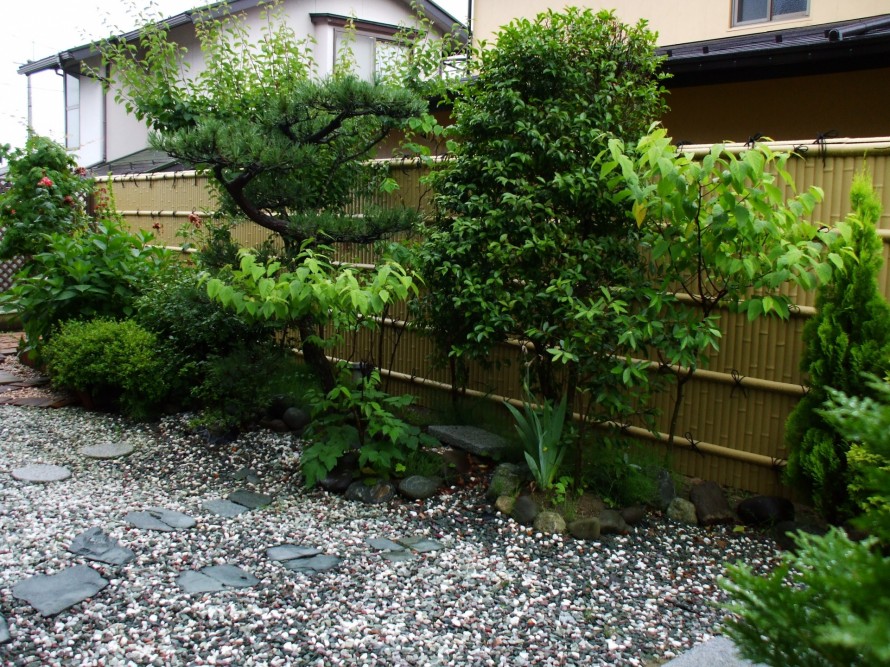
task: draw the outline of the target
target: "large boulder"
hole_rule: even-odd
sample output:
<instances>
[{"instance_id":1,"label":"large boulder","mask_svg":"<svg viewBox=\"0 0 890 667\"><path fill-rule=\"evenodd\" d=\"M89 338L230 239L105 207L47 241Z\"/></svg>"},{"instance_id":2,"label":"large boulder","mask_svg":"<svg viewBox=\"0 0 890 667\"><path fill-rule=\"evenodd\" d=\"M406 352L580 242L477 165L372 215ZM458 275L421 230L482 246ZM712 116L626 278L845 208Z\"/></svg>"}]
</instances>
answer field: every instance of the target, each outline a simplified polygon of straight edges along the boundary
<instances>
[{"instance_id":1,"label":"large boulder","mask_svg":"<svg viewBox=\"0 0 890 667\"><path fill-rule=\"evenodd\" d=\"M679 497L675 497L668 506L666 512L666 516L671 519L679 522L691 525L697 525L698 521L695 505L688 500Z\"/></svg>"},{"instance_id":2,"label":"large boulder","mask_svg":"<svg viewBox=\"0 0 890 667\"><path fill-rule=\"evenodd\" d=\"M692 486L690 490L690 500L695 506L699 525L706 526L734 522L735 518L733 513L729 506L723 491L718 484L712 481L702 481Z\"/></svg>"},{"instance_id":3,"label":"large boulder","mask_svg":"<svg viewBox=\"0 0 890 667\"><path fill-rule=\"evenodd\" d=\"M788 499L775 496L768 496L762 495L748 498L741 501L737 506L736 511L741 521L748 525L760 527L769 527L784 522L792 522L795 518L795 509L793 503Z\"/></svg>"},{"instance_id":4,"label":"large boulder","mask_svg":"<svg viewBox=\"0 0 890 667\"><path fill-rule=\"evenodd\" d=\"M599 521L601 534L615 533L620 534L625 534L630 531L627 523L618 511L610 509L605 509L599 513L598 519Z\"/></svg>"},{"instance_id":5,"label":"large boulder","mask_svg":"<svg viewBox=\"0 0 890 667\"><path fill-rule=\"evenodd\" d=\"M501 496L511 496L516 497L519 493L522 487L526 477L527 469L520 465L509 463L502 463L497 466L492 474L487 493L487 499L493 500Z\"/></svg>"},{"instance_id":6,"label":"large boulder","mask_svg":"<svg viewBox=\"0 0 890 667\"><path fill-rule=\"evenodd\" d=\"M545 534L560 534L566 532L566 523L563 517L557 512L550 510L545 510L538 513L533 523L533 527L538 531Z\"/></svg>"},{"instance_id":7,"label":"large boulder","mask_svg":"<svg viewBox=\"0 0 890 667\"><path fill-rule=\"evenodd\" d=\"M387 502L393 498L395 494L395 487L389 481L381 481L369 486L362 481L356 481L349 486L345 493L345 498L354 501L361 502L365 504L381 504Z\"/></svg>"},{"instance_id":8,"label":"large boulder","mask_svg":"<svg viewBox=\"0 0 890 667\"><path fill-rule=\"evenodd\" d=\"M538 504L530 496L524 495L516 499L511 515L514 520L521 524L530 526L534 525L534 521L540 511Z\"/></svg>"},{"instance_id":9,"label":"large boulder","mask_svg":"<svg viewBox=\"0 0 890 667\"><path fill-rule=\"evenodd\" d=\"M399 483L398 488L399 492L404 496L413 500L424 500L436 495L441 485L441 480L437 478L433 478L420 475L414 475L404 479Z\"/></svg>"},{"instance_id":10,"label":"large boulder","mask_svg":"<svg viewBox=\"0 0 890 667\"><path fill-rule=\"evenodd\" d=\"M601 532L599 519L594 517L577 519L571 522L567 525L568 532L575 538L581 540L592 540L599 539Z\"/></svg>"}]
</instances>

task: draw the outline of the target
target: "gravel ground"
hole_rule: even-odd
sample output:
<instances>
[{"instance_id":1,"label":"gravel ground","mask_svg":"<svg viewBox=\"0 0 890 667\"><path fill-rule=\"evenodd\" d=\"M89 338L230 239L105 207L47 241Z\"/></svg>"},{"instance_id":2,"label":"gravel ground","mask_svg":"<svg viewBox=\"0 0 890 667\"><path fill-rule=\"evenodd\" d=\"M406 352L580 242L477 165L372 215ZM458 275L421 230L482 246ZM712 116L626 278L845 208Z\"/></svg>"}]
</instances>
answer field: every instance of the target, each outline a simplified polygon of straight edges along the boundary
<instances>
[{"instance_id":1,"label":"gravel ground","mask_svg":"<svg viewBox=\"0 0 890 667\"><path fill-rule=\"evenodd\" d=\"M290 436L263 432L246 434L231 444L213 447L187 431L185 416L143 426L73 408L52 410L0 406L0 612L8 621L13 640L0 647L0 663L15 665L656 665L717 633L722 615L716 579L727 561L743 560L761 569L773 566L776 554L770 540L733 533L730 528L698 530L653 515L626 535L588 542L541 535L490 513L479 486L449 490L435 500L418 503L396 500L384 506L365 506L301 487L295 468L300 444ZM27 576L53 573L76 563L91 565L111 582L102 592L54 617L42 618L29 604L12 597L12 587ZM174 582L178 572L223 563L237 564L261 580L255 587L207 594L185 595ZM240 488L231 475L248 465L261 477L253 489L276 496L272 505L227 520L208 514L199 505ZM105 566L68 553L66 548L77 534L96 525L137 553L136 559L121 567ZM283 542L312 546L345 559L338 570L310 575L292 572L265 557L265 549ZM124 513L155 505L188 513L199 521L190 531L166 533L136 529L121 521ZM407 563L391 563L367 546L365 539L417 536L436 538L445 548ZM68 481L44 485L13 481L8 471L34 462L66 465L73 473ZM120 440L135 443L135 453L110 462L86 459L76 452L84 445Z\"/></svg>"}]
</instances>

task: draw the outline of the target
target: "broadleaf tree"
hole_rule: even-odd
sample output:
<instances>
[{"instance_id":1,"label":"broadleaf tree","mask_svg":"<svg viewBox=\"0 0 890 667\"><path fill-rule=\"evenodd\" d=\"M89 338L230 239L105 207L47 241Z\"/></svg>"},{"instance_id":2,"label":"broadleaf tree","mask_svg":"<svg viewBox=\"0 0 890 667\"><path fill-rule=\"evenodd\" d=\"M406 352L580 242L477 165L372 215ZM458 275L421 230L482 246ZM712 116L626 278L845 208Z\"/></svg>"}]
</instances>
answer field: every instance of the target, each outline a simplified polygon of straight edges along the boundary
<instances>
[{"instance_id":1,"label":"broadleaf tree","mask_svg":"<svg viewBox=\"0 0 890 667\"><path fill-rule=\"evenodd\" d=\"M417 254L427 288L420 310L423 322L435 338L443 362L451 364L455 385L462 384L460 368L468 358L485 360L494 347L509 338L527 344L535 387L544 398L555 403L565 396L573 411L580 396L597 416L624 422L635 410L624 383L646 383L646 373L620 359L613 313L623 310L626 287L633 284L639 257L636 226L627 222L621 206L611 202L595 161L610 133L635 142L665 109L655 38L642 22L629 27L612 13L570 8L514 21L500 30L491 48L482 48L474 57L475 74L454 102L454 124L450 130L453 156L434 176L439 212Z\"/></svg>"},{"instance_id":2,"label":"broadleaf tree","mask_svg":"<svg viewBox=\"0 0 890 667\"><path fill-rule=\"evenodd\" d=\"M829 237L809 218L823 194L816 186L798 193L785 166L792 155L773 151L762 143L737 155L718 144L701 156L679 151L663 128L654 128L633 147L613 138L602 162L603 178L612 178L616 188L616 201L624 201L630 218L639 226L643 246L647 249L646 278L649 286L637 293L641 298L621 319L624 332L622 342L641 353L654 353L660 369L674 377L676 385L668 432L669 452L673 445L686 386L697 370L707 363L709 353L718 349L721 337L720 318L722 310L746 313L749 321L765 315L789 318L792 300L782 287L790 283L809 290L831 277L831 262L841 262L836 253L825 253Z\"/></svg>"}]
</instances>

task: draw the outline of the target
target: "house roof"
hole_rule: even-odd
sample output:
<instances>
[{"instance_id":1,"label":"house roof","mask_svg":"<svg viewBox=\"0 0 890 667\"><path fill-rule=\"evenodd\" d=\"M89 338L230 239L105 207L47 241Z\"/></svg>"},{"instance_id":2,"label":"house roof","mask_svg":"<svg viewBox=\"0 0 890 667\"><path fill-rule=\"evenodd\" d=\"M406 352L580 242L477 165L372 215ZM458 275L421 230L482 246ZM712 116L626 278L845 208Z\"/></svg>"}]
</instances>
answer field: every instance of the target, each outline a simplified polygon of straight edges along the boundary
<instances>
[{"instance_id":1,"label":"house roof","mask_svg":"<svg viewBox=\"0 0 890 667\"><path fill-rule=\"evenodd\" d=\"M660 47L657 51L665 57L663 69L672 74L671 87L856 70L890 66L890 14L861 19L820 25L783 29L753 34Z\"/></svg>"},{"instance_id":2,"label":"house roof","mask_svg":"<svg viewBox=\"0 0 890 667\"><path fill-rule=\"evenodd\" d=\"M27 62L18 69L18 73L28 75L47 70L59 70L74 73L80 73L80 62L97 54L94 45L90 43L62 51L39 60ZM269 0L226 0L190 10L162 20L162 24L169 29L193 23L203 18L208 13L213 17L241 11L265 4ZM457 34L459 39L466 43L468 39L468 34L465 26L453 16L431 0L419 0L417 4L436 27L444 33L451 33L454 27L458 26ZM137 29L118 36L119 40L130 41L138 38L140 31ZM413 10L412 0L397 0Z\"/></svg>"},{"instance_id":3,"label":"house roof","mask_svg":"<svg viewBox=\"0 0 890 667\"><path fill-rule=\"evenodd\" d=\"M128 155L109 161L89 166L92 173L96 176L142 174L160 172L182 171L188 169L193 169L193 166L183 163L164 152L151 148L147 148Z\"/></svg>"}]
</instances>

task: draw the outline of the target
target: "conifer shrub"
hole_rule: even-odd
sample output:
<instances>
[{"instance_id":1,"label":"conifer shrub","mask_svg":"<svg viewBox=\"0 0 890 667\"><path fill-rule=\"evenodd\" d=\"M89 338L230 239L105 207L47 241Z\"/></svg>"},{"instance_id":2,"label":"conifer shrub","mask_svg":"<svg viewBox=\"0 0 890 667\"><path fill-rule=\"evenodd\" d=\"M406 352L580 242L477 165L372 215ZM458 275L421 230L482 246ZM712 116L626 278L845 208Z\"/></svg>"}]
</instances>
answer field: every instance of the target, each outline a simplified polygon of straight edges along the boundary
<instances>
[{"instance_id":1,"label":"conifer shrub","mask_svg":"<svg viewBox=\"0 0 890 667\"><path fill-rule=\"evenodd\" d=\"M851 484L856 489L856 470L847 459L851 443L825 419L821 409L828 397L829 387L853 396L873 396L863 377L868 374L884 377L890 368L890 306L878 290L877 278L882 262L882 242L874 230L882 210L867 173L860 173L854 180L851 191L852 211L839 226L833 256L839 258L833 280L820 288L816 303L817 315L807 323L804 332L805 349L801 364L808 377L809 390L789 417L786 426L785 440L789 455L787 474L790 480L807 491L818 510L831 522L841 522L860 512L850 497Z\"/></svg>"},{"instance_id":2,"label":"conifer shrub","mask_svg":"<svg viewBox=\"0 0 890 667\"><path fill-rule=\"evenodd\" d=\"M745 658L776 667L890 666L890 560L887 550L890 540L890 467L874 466L861 475L860 482L875 505L867 507L858 525L870 532L871 536L860 542L852 541L840 528L834 528L825 536L797 534L797 551L784 553L781 566L769 575L760 576L747 565L733 565L721 584L731 595L730 611L734 613L727 630ZM890 382L863 378L860 383L878 398L860 398L829 391L830 408L817 414L868 456L890 461Z\"/></svg>"}]
</instances>

